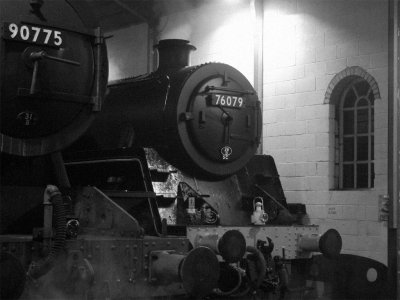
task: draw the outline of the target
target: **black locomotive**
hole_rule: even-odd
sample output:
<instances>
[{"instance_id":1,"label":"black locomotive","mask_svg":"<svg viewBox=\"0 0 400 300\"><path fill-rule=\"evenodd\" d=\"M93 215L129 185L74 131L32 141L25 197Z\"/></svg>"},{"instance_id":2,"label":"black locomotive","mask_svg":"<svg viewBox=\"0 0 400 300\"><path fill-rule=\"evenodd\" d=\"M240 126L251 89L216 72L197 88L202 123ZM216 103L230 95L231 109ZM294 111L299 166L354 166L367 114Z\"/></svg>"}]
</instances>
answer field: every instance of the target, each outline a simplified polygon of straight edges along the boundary
<instances>
[{"instance_id":1,"label":"black locomotive","mask_svg":"<svg viewBox=\"0 0 400 300\"><path fill-rule=\"evenodd\" d=\"M313 251L320 251L331 257L339 254L341 246L340 234L331 229L321 237L316 226L304 226L305 205L287 205L272 156L255 155L261 136L261 110L258 96L246 78L237 69L218 62L189 67L190 52L196 48L183 40L161 40L156 47L159 52L159 68L153 73L109 83L107 98L107 53L101 30L87 23L88 12L83 1L59 1L1 1L0 9L3 32L1 43L1 227L1 299L114 299L191 296L195 297L245 297L258 291L266 293L281 292L281 297L287 288L287 271L285 265L292 260L309 258Z\"/></svg>"},{"instance_id":2,"label":"black locomotive","mask_svg":"<svg viewBox=\"0 0 400 300\"><path fill-rule=\"evenodd\" d=\"M262 125L260 103L252 86L240 72L228 65L219 63L211 63L195 66L189 66L190 52L196 48L183 40L162 40L155 46L159 53L159 66L156 71L148 75L118 81L109 85L109 92L104 108L105 113L101 114L87 135L94 144L92 148L103 149L114 149L118 146L129 148L136 144L157 149L159 153L176 167L196 176L200 173L207 176L228 176L243 168L255 152L260 142Z\"/></svg>"}]
</instances>

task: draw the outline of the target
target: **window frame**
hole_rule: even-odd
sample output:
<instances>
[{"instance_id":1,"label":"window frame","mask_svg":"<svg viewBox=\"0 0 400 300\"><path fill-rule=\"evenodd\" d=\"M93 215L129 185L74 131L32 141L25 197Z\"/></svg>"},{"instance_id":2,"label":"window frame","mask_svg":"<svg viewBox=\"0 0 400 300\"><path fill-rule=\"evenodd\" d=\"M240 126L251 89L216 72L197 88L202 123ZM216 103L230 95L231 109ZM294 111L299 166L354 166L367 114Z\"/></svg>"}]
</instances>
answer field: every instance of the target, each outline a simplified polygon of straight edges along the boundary
<instances>
[{"instance_id":1,"label":"window frame","mask_svg":"<svg viewBox=\"0 0 400 300\"><path fill-rule=\"evenodd\" d=\"M374 164L373 149L375 141L374 134L374 101L375 99L371 85L363 78L359 77L358 78L351 80L346 86L341 94L340 99L338 113L339 111L339 177L339 190L351 190L370 189L374 187ZM359 133L357 119L359 111L367 108L368 112L368 127L366 133ZM358 137L364 137L368 137L368 145L367 160L358 160L358 145L357 141ZM367 177L368 182L367 187L358 187L358 170L357 166L361 164L367 164ZM353 138L353 160L344 162L344 139L347 138ZM353 111L353 132L350 134L344 134L344 111ZM344 165L351 165L353 169L353 187L344 187ZM345 99L351 89L354 93L356 97L353 105L350 107L345 107ZM368 84L368 91L364 94L359 94L356 88L357 84L364 81ZM367 106L358 106L358 104L363 99L367 99ZM372 95L372 99L370 99L371 93Z\"/></svg>"}]
</instances>

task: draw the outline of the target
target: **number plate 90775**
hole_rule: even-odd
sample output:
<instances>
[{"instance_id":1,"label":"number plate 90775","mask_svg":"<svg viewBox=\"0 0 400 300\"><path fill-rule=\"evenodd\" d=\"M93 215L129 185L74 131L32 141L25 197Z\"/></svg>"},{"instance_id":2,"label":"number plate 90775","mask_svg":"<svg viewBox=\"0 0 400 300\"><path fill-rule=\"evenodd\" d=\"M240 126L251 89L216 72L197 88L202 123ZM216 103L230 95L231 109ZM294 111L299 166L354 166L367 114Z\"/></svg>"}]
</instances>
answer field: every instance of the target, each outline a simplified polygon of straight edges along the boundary
<instances>
[{"instance_id":1,"label":"number plate 90775","mask_svg":"<svg viewBox=\"0 0 400 300\"><path fill-rule=\"evenodd\" d=\"M5 39L14 40L32 43L36 44L45 45L56 47L63 47L63 38L64 32L59 31L51 29L28 24L23 24L9 23L5 22L3 26L3 36Z\"/></svg>"},{"instance_id":2,"label":"number plate 90775","mask_svg":"<svg viewBox=\"0 0 400 300\"><path fill-rule=\"evenodd\" d=\"M211 94L211 105L218 106L230 107L235 108L240 108L245 107L246 98L241 96L237 96L231 95L222 94L214 93L215 94Z\"/></svg>"}]
</instances>

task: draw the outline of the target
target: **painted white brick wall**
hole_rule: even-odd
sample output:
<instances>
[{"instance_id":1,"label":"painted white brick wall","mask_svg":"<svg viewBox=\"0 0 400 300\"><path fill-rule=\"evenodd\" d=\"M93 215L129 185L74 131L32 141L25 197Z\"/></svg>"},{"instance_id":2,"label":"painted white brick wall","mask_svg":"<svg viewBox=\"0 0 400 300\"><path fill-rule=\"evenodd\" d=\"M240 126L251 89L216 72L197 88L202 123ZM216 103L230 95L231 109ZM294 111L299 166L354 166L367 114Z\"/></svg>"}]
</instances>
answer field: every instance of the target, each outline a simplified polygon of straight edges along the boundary
<instances>
[{"instance_id":1,"label":"painted white brick wall","mask_svg":"<svg viewBox=\"0 0 400 300\"><path fill-rule=\"evenodd\" d=\"M264 97L263 101L265 133L263 152L274 156L288 202L298 202L306 204L311 223L319 224L322 229L337 228L343 237L343 252L370 257L386 264L387 258L386 223L378 221L379 210L378 203L380 195L387 193L387 96L388 71L387 26L388 14L387 1L371 0L359 1L265 0L264 43ZM323 104L326 90L331 80L337 73L350 66L361 66L378 82L381 98L375 101L375 186L372 190L356 191L334 191L334 119L335 109L333 105ZM292 115L293 108L295 112L293 119L289 119Z\"/></svg>"}]
</instances>

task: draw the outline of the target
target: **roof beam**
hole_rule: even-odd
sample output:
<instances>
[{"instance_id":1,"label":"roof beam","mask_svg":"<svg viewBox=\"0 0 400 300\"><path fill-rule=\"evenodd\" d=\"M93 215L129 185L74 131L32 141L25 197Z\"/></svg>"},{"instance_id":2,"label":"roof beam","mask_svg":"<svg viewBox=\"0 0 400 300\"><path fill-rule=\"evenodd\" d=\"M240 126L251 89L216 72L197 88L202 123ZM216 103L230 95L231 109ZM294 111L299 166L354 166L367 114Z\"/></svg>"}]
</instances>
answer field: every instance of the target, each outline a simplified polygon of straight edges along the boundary
<instances>
[{"instance_id":1,"label":"roof beam","mask_svg":"<svg viewBox=\"0 0 400 300\"><path fill-rule=\"evenodd\" d=\"M137 18L138 18L144 22L148 23L148 21L144 16L140 14L135 10L130 7L126 4L124 3L120 0L113 0L114 3L118 5L122 8L129 12L130 14Z\"/></svg>"}]
</instances>

